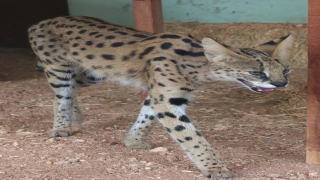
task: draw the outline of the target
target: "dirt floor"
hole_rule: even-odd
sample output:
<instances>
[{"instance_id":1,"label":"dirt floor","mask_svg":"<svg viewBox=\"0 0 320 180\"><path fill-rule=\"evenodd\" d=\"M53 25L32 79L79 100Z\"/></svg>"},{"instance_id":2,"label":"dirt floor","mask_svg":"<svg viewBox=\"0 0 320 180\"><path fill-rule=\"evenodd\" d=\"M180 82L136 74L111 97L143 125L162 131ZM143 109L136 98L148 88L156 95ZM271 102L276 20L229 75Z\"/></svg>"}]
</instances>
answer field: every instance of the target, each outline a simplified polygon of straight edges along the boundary
<instances>
[{"instance_id":1,"label":"dirt floor","mask_svg":"<svg viewBox=\"0 0 320 180\"><path fill-rule=\"evenodd\" d=\"M48 138L46 133L52 126L53 115L52 106L52 100L54 96L42 73L34 71L36 60L30 49L7 49L1 48L0 54L0 179L26 180L55 179L67 180L130 179L197 180L206 179L188 159L175 142L170 138L158 124L151 132L149 140L154 147L150 150L133 150L125 148L123 142L126 133L134 122L140 108L139 91L125 87L109 84L100 84L79 90L78 97L80 107L85 117L84 129L67 138ZM320 179L320 165L305 164L306 126L306 95L307 29L305 24L224 24L217 25L193 23L180 23L178 24L166 24L166 31L181 32L189 32L199 38L206 36L215 37L226 44L238 47L249 47L286 34L290 32L296 38L290 63L293 68L290 85L286 88L276 90L266 94L256 94L235 84L225 83L216 83L199 89L187 112L193 123L207 139L214 146L228 166L236 175L238 179L261 179L265 180L302 179Z\"/></svg>"}]
</instances>

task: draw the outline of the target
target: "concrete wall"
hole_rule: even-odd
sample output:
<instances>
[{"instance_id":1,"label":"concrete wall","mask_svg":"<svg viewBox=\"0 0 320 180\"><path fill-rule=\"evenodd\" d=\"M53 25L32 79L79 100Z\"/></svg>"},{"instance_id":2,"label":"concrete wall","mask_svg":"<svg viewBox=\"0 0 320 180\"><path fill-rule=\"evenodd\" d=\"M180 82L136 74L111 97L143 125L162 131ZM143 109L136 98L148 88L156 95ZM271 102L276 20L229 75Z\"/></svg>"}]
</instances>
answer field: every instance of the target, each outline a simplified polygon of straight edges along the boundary
<instances>
[{"instance_id":1,"label":"concrete wall","mask_svg":"<svg viewBox=\"0 0 320 180\"><path fill-rule=\"evenodd\" d=\"M214 23L250 22L277 23L283 23L287 22L294 23L307 23L308 4L308 0L162 0L164 18L164 22L191 22ZM98 17L117 24L134 27L133 18L132 0L68 0L70 15L82 15Z\"/></svg>"}]
</instances>

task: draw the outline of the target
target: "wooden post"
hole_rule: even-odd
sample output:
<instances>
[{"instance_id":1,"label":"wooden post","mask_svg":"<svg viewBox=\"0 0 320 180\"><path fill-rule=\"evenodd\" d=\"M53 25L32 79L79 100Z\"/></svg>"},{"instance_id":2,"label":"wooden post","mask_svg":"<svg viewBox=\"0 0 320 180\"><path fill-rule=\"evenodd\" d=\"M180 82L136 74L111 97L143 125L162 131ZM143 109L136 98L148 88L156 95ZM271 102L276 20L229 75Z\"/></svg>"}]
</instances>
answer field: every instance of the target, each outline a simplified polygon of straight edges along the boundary
<instances>
[{"instance_id":1,"label":"wooden post","mask_svg":"<svg viewBox=\"0 0 320 180\"><path fill-rule=\"evenodd\" d=\"M311 163L320 164L320 0L309 0L308 29L308 95L307 118L307 147L306 162Z\"/></svg>"},{"instance_id":2,"label":"wooden post","mask_svg":"<svg viewBox=\"0 0 320 180\"><path fill-rule=\"evenodd\" d=\"M158 33L163 32L163 23L162 8L162 4L161 0L133 0L134 15L135 27L136 29L145 31L153 33ZM148 94L148 92L142 92L141 91L140 96L141 101L145 100Z\"/></svg>"},{"instance_id":3,"label":"wooden post","mask_svg":"<svg viewBox=\"0 0 320 180\"><path fill-rule=\"evenodd\" d=\"M135 28L141 30L154 33L158 33L163 32L163 22L162 9L162 5L161 0L133 0L134 16L135 24Z\"/></svg>"}]
</instances>

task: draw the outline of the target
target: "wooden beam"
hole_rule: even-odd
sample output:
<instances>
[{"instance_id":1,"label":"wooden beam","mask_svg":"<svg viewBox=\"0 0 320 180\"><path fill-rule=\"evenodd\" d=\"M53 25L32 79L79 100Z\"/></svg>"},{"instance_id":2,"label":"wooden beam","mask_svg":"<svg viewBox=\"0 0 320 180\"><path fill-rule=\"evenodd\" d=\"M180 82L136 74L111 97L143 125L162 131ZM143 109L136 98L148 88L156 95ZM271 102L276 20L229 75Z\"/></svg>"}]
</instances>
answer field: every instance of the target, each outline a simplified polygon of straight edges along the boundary
<instances>
[{"instance_id":1,"label":"wooden beam","mask_svg":"<svg viewBox=\"0 0 320 180\"><path fill-rule=\"evenodd\" d=\"M162 8L162 4L161 0L133 0L134 16L135 24L135 28L141 30L154 33L158 33L163 32L163 23Z\"/></svg>"},{"instance_id":2,"label":"wooden beam","mask_svg":"<svg viewBox=\"0 0 320 180\"><path fill-rule=\"evenodd\" d=\"M309 163L320 164L320 0L309 0L308 27L308 91L307 122L307 147L306 162Z\"/></svg>"},{"instance_id":3,"label":"wooden beam","mask_svg":"<svg viewBox=\"0 0 320 180\"><path fill-rule=\"evenodd\" d=\"M153 33L159 33L163 32L163 21L162 8L162 4L161 0L133 0L134 15L135 27L136 29L145 31ZM141 101L145 100L148 94L148 92L142 92L141 91L140 96Z\"/></svg>"}]
</instances>

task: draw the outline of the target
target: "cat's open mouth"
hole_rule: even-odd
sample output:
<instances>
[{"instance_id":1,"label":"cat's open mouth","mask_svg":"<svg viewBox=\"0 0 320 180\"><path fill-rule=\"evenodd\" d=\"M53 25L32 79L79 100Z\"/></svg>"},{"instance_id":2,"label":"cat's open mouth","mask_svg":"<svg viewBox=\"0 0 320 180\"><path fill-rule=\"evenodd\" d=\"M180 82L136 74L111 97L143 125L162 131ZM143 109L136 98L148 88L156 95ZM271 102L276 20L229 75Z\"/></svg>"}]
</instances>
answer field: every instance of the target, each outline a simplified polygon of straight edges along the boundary
<instances>
[{"instance_id":1,"label":"cat's open mouth","mask_svg":"<svg viewBox=\"0 0 320 180\"><path fill-rule=\"evenodd\" d=\"M238 81L239 81L243 84L249 87L252 91L260 93L265 92L269 92L274 90L274 88L268 88L257 86L250 82L242 79L238 79Z\"/></svg>"}]
</instances>

